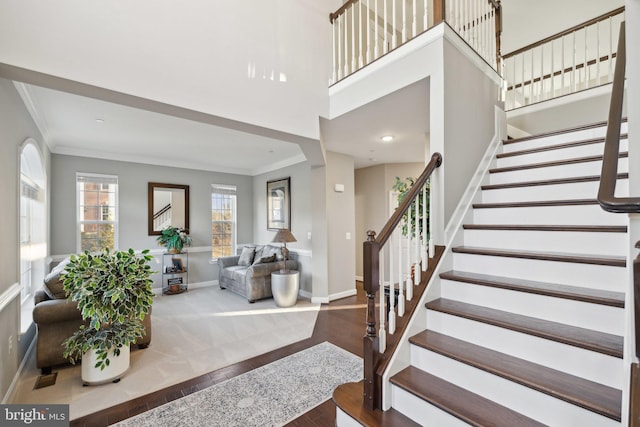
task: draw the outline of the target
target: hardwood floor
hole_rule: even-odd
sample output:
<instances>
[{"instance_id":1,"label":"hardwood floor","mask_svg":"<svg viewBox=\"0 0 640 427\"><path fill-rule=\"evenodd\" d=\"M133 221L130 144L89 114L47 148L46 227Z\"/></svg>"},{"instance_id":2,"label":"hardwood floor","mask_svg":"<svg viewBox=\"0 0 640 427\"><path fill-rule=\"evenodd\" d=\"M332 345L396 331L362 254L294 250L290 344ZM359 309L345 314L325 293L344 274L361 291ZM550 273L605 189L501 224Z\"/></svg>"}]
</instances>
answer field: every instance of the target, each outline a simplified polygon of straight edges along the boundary
<instances>
[{"instance_id":1,"label":"hardwood floor","mask_svg":"<svg viewBox=\"0 0 640 427\"><path fill-rule=\"evenodd\" d=\"M70 427L103 427L133 416L231 378L325 341L332 343L362 357L362 338L365 332L365 317L366 301L361 282L357 282L357 295L332 302L321 306L313 334L310 338L276 350L229 366L115 406L71 421ZM287 426L301 426L322 427L335 425L335 405L329 400L291 422Z\"/></svg>"}]
</instances>

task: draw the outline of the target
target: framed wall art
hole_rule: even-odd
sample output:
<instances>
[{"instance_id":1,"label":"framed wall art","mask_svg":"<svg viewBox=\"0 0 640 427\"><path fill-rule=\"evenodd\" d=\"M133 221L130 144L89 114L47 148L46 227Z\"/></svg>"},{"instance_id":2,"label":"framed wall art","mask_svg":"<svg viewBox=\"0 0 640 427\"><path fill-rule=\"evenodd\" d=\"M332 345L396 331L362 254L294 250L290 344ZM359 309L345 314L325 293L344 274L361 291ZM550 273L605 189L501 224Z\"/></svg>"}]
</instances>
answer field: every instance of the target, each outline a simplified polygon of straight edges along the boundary
<instances>
[{"instance_id":1,"label":"framed wall art","mask_svg":"<svg viewBox=\"0 0 640 427\"><path fill-rule=\"evenodd\" d=\"M290 177L280 179L267 182L267 230L291 229L291 211L290 188Z\"/></svg>"}]
</instances>

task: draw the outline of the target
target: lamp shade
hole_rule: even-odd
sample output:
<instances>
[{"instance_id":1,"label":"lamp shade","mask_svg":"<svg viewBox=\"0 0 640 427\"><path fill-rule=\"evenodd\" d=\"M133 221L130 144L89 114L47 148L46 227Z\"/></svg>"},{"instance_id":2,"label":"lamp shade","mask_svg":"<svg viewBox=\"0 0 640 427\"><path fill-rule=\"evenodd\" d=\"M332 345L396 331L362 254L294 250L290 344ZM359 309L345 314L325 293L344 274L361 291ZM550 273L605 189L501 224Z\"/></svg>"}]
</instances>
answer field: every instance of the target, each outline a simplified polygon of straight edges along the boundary
<instances>
[{"instance_id":1,"label":"lamp shade","mask_svg":"<svg viewBox=\"0 0 640 427\"><path fill-rule=\"evenodd\" d=\"M286 229L279 229L273 238L272 242L278 242L282 243L295 242L297 241L295 237L293 235L290 230Z\"/></svg>"}]
</instances>

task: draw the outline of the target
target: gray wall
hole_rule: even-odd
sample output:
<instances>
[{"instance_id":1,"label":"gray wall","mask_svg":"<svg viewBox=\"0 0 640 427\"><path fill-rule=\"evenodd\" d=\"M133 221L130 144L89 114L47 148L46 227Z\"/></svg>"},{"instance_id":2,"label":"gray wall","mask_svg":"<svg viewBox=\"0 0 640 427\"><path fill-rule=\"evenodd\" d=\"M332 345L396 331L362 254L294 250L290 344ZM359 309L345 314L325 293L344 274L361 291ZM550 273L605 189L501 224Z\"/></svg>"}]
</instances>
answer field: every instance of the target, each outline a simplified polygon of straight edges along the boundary
<instances>
[{"instance_id":1,"label":"gray wall","mask_svg":"<svg viewBox=\"0 0 640 427\"><path fill-rule=\"evenodd\" d=\"M301 273L300 288L308 293L312 293L312 270L311 259L312 239L308 239L308 234L312 232L312 211L311 204L312 199L311 184L311 168L307 162L297 164L253 177L254 201L253 219L254 229L253 240L242 243L258 243L262 244L271 242L276 232L267 230L266 221L267 212L266 195L266 181L290 177L291 207L291 231L297 241L286 245L293 252L299 251L293 257L300 263L299 269Z\"/></svg>"},{"instance_id":2,"label":"gray wall","mask_svg":"<svg viewBox=\"0 0 640 427\"><path fill-rule=\"evenodd\" d=\"M40 148L45 169L50 171L50 157L48 147L42 142L43 138L28 113L12 82L8 80L0 78L0 197L2 204L0 211L0 233L3 237L3 250L0 259L0 300L12 285L19 282L19 223L18 219L19 207L19 159L21 144L28 138L33 138ZM16 373L30 337L25 336L18 342L20 331L20 306L18 297L8 302L0 314L0 393L4 397ZM13 350L9 352L8 343L11 336L13 341Z\"/></svg>"},{"instance_id":3,"label":"gray wall","mask_svg":"<svg viewBox=\"0 0 640 427\"><path fill-rule=\"evenodd\" d=\"M396 175L402 179L409 177L417 178L424 169L424 163L405 163L401 164L385 164L356 169L355 174L355 214L356 222L355 226L356 232L356 276L362 279L363 273L362 244L367 239L366 230L374 230L378 234L392 213L389 210L389 192L391 191Z\"/></svg>"},{"instance_id":4,"label":"gray wall","mask_svg":"<svg viewBox=\"0 0 640 427\"><path fill-rule=\"evenodd\" d=\"M254 207L252 178L247 176L159 166L54 154L52 158L51 186L55 191L55 196L51 201L51 252L60 255L77 252L76 241L75 185L76 172L84 172L117 175L119 191L119 249L162 249L156 242L156 236L147 235L147 182L155 182L190 185L190 234L193 240L192 246L195 252L189 254L189 282L193 283L217 280L217 265L210 263L211 229L211 184L225 184L237 186L238 201L237 205L238 243L251 241L253 234L253 215ZM158 259L154 266L154 270L161 271L161 264ZM157 274L155 288L160 286Z\"/></svg>"}]
</instances>

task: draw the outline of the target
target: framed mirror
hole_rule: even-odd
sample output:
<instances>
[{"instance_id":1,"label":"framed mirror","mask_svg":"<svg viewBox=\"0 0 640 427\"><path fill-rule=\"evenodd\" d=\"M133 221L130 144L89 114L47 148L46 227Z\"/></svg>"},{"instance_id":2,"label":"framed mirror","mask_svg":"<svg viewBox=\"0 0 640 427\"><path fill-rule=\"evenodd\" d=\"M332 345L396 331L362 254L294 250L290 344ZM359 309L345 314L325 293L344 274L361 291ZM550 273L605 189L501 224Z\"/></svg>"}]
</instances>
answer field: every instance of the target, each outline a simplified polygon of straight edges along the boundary
<instances>
[{"instance_id":1,"label":"framed mirror","mask_svg":"<svg viewBox=\"0 0 640 427\"><path fill-rule=\"evenodd\" d=\"M184 185L148 182L148 235L160 235L163 229L170 226L180 228L189 229L189 185Z\"/></svg>"}]
</instances>

